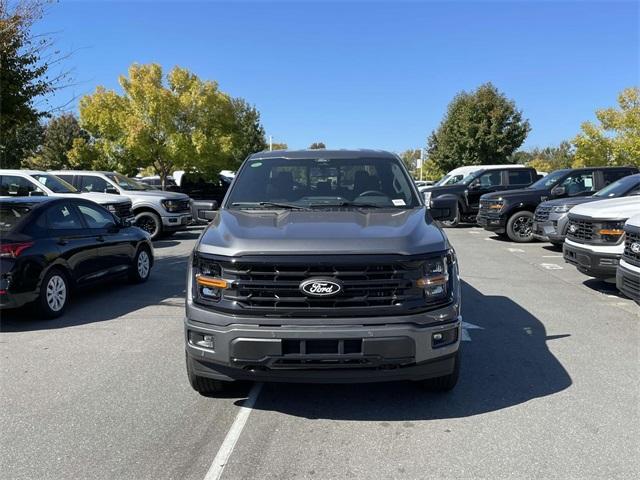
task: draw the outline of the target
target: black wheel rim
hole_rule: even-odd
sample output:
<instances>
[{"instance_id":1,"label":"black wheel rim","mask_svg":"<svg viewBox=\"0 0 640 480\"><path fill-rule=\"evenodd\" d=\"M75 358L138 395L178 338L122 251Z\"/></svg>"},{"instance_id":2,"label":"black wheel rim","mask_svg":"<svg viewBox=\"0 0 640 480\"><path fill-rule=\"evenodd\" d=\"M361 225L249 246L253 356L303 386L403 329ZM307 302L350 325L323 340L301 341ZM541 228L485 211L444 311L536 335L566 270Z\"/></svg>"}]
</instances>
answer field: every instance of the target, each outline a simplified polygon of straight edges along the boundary
<instances>
[{"instance_id":1,"label":"black wheel rim","mask_svg":"<svg viewBox=\"0 0 640 480\"><path fill-rule=\"evenodd\" d=\"M514 233L520 238L528 238L532 235L533 221L532 217L525 216L521 216L514 221L513 228Z\"/></svg>"},{"instance_id":2,"label":"black wheel rim","mask_svg":"<svg viewBox=\"0 0 640 480\"><path fill-rule=\"evenodd\" d=\"M143 216L137 220L136 225L139 229L140 228L145 231L151 235L155 234L156 230L156 223L152 218L147 216Z\"/></svg>"}]
</instances>

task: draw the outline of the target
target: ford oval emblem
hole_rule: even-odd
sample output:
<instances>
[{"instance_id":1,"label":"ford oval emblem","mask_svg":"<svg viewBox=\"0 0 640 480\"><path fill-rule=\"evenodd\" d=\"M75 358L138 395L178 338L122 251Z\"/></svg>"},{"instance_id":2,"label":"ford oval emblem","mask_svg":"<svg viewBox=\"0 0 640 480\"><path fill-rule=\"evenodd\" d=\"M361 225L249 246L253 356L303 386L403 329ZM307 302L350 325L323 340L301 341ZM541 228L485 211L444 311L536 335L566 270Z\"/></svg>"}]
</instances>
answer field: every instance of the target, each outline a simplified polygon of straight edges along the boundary
<instances>
[{"instance_id":1,"label":"ford oval emblem","mask_svg":"<svg viewBox=\"0 0 640 480\"><path fill-rule=\"evenodd\" d=\"M336 279L320 278L312 278L302 282L298 288L306 295L310 297L327 297L336 295L342 291L342 286Z\"/></svg>"},{"instance_id":2,"label":"ford oval emblem","mask_svg":"<svg viewBox=\"0 0 640 480\"><path fill-rule=\"evenodd\" d=\"M640 254L640 244L639 242L635 242L631 244L630 249L634 254Z\"/></svg>"},{"instance_id":3,"label":"ford oval emblem","mask_svg":"<svg viewBox=\"0 0 640 480\"><path fill-rule=\"evenodd\" d=\"M575 224L571 224L569 228L569 232L574 233L576 233L578 229L578 226Z\"/></svg>"}]
</instances>

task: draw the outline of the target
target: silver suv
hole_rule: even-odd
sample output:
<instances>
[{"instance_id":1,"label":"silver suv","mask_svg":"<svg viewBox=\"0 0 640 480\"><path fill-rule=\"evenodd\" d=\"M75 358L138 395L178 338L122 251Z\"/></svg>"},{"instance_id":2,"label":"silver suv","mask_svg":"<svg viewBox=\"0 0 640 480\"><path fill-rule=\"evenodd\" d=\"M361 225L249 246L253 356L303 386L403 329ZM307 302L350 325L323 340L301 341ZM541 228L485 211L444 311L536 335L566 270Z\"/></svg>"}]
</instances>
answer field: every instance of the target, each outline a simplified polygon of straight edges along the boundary
<instances>
[{"instance_id":1,"label":"silver suv","mask_svg":"<svg viewBox=\"0 0 640 480\"><path fill-rule=\"evenodd\" d=\"M115 172L77 171L54 171L53 173L72 184L79 190L85 192L102 192L122 195L129 198L132 202L132 207L135 218L134 224L148 233L152 239L156 239L162 235L168 235L180 230L186 229L188 225L192 223L191 202L189 196L180 193L154 190L148 190L145 186L134 180Z\"/></svg>"},{"instance_id":2,"label":"silver suv","mask_svg":"<svg viewBox=\"0 0 640 480\"><path fill-rule=\"evenodd\" d=\"M419 381L436 390L449 390L455 386L459 370L459 347L461 334L460 291L456 255L445 234L433 221L452 219L456 211L456 198L440 197L432 200L429 211L398 156L383 151L309 150L263 152L252 155L244 162L223 203L195 247L189 265L186 309L185 334L188 378L193 388L204 395L218 392L233 380L304 382L364 382L402 380Z\"/></svg>"}]
</instances>

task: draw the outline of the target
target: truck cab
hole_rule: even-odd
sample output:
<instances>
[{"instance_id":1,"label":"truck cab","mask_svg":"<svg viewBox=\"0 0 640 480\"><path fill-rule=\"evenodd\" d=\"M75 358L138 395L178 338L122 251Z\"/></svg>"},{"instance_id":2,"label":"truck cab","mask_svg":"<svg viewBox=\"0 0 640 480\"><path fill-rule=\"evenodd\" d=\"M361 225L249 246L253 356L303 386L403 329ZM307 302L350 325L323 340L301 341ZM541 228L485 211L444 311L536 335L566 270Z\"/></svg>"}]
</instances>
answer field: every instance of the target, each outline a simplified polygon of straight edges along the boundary
<instances>
[{"instance_id":1,"label":"truck cab","mask_svg":"<svg viewBox=\"0 0 640 480\"><path fill-rule=\"evenodd\" d=\"M427 206L433 198L445 195L453 196L457 198L458 211L455 220L443 224L448 227L455 227L461 222L471 222L475 224L480 202L480 197L485 194L493 192L501 192L526 187L538 179L536 169L520 166L503 165L499 168L491 168L485 169L481 167L470 173L462 180L454 184L430 187L422 190Z\"/></svg>"},{"instance_id":2,"label":"truck cab","mask_svg":"<svg viewBox=\"0 0 640 480\"><path fill-rule=\"evenodd\" d=\"M456 212L455 199L434 199L428 210L398 155L375 150L304 150L263 152L252 155L243 163L222 205L201 236L192 253L188 275L185 324L186 372L192 388L203 394L217 393L234 380L347 383L401 380L414 380L436 390L449 390L455 386L459 370L459 348L461 335L460 290L456 253L435 221L451 219Z\"/></svg>"},{"instance_id":3,"label":"truck cab","mask_svg":"<svg viewBox=\"0 0 640 480\"><path fill-rule=\"evenodd\" d=\"M480 200L480 207L477 218L478 223L486 230L506 236L512 241L522 243L534 241L533 233L534 213L537 206L544 201L562 198L573 198L590 196L607 185L625 176L638 173L638 169L634 167L588 167L584 168L557 170L542 178L528 187L507 192L499 192L483 195Z\"/></svg>"},{"instance_id":4,"label":"truck cab","mask_svg":"<svg viewBox=\"0 0 640 480\"><path fill-rule=\"evenodd\" d=\"M563 248L563 256L565 261L575 266L581 272L592 277L615 282L617 268L624 251L625 245L624 224L631 217L640 213L640 196L633 196L599 201L576 206L569 212L569 222L566 239Z\"/></svg>"}]
</instances>

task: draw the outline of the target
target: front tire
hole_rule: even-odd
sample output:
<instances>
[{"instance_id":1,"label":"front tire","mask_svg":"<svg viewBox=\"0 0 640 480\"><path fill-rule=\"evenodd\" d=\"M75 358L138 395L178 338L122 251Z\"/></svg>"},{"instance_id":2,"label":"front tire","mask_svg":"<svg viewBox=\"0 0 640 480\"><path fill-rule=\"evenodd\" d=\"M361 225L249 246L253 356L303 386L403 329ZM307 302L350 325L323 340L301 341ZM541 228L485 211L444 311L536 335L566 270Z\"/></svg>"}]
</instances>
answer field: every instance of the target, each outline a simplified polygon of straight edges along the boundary
<instances>
[{"instance_id":1,"label":"front tire","mask_svg":"<svg viewBox=\"0 0 640 480\"><path fill-rule=\"evenodd\" d=\"M444 376L429 379L419 382L424 389L435 392L447 392L452 390L458 382L460 370L460 357L461 359L460 351L458 351L455 356L454 370L451 374Z\"/></svg>"},{"instance_id":2,"label":"front tire","mask_svg":"<svg viewBox=\"0 0 640 480\"><path fill-rule=\"evenodd\" d=\"M506 232L510 240L520 243L527 243L533 241L533 220L534 216L532 212L528 211L520 211L512 215L507 222Z\"/></svg>"},{"instance_id":3,"label":"front tire","mask_svg":"<svg viewBox=\"0 0 640 480\"><path fill-rule=\"evenodd\" d=\"M50 319L57 318L63 314L67 306L70 294L69 282L65 274L60 270L56 269L52 269L44 277L41 285L39 297L37 301L39 309L41 314Z\"/></svg>"},{"instance_id":4,"label":"front tire","mask_svg":"<svg viewBox=\"0 0 640 480\"><path fill-rule=\"evenodd\" d=\"M129 277L132 283L143 283L147 281L150 275L152 263L151 256L147 247L140 247L137 252L133 260Z\"/></svg>"},{"instance_id":5,"label":"front tire","mask_svg":"<svg viewBox=\"0 0 640 480\"><path fill-rule=\"evenodd\" d=\"M219 394L226 390L230 382L225 382L205 377L199 376L194 373L190 362L188 356L186 356L186 364L188 380L192 388L200 394L204 396L209 396Z\"/></svg>"},{"instance_id":6,"label":"front tire","mask_svg":"<svg viewBox=\"0 0 640 480\"><path fill-rule=\"evenodd\" d=\"M142 229L150 235L152 240L156 239L161 235L162 231L162 223L159 215L149 211L143 211L136 214L135 219L135 226Z\"/></svg>"}]
</instances>

